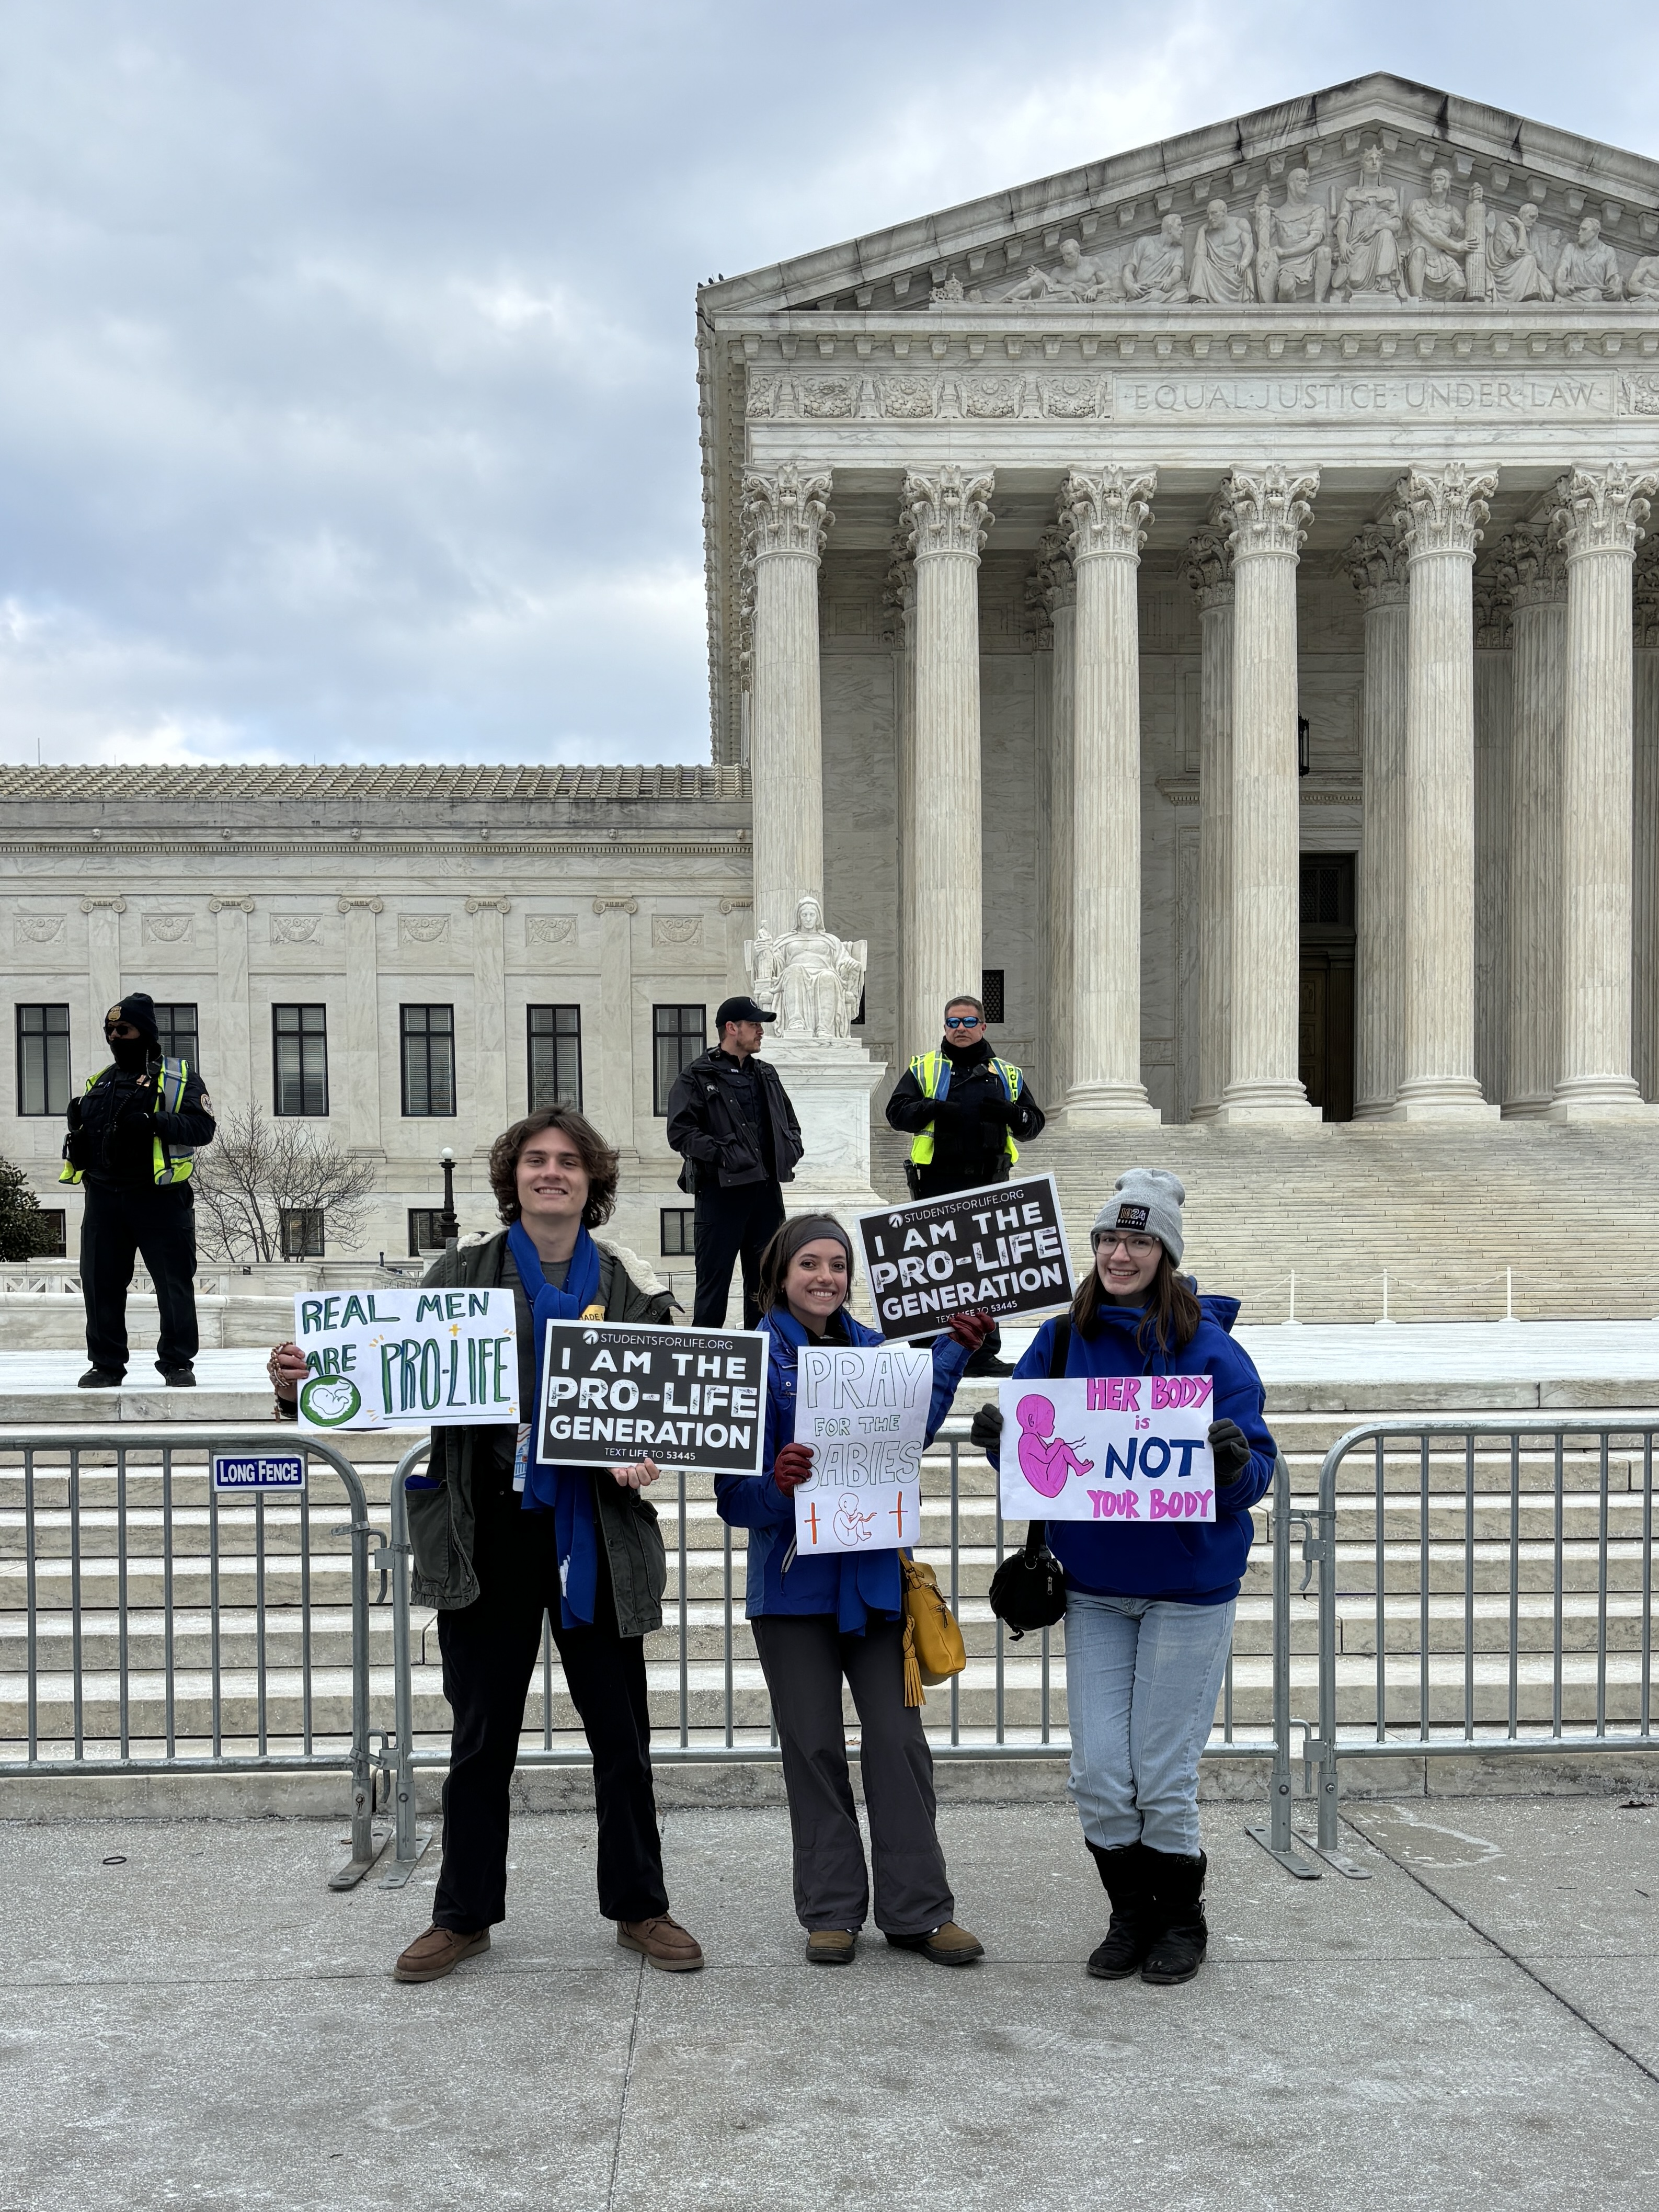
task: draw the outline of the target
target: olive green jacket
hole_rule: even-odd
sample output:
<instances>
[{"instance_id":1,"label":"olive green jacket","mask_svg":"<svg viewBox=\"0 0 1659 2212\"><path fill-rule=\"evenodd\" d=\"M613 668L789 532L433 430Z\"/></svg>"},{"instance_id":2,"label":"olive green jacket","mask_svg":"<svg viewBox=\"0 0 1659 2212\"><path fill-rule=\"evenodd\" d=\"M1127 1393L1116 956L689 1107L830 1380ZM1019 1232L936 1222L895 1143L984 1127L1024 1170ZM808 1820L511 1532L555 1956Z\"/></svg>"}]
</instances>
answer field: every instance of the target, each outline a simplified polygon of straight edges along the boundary
<instances>
[{"instance_id":1,"label":"olive green jacket","mask_svg":"<svg viewBox=\"0 0 1659 2212\"><path fill-rule=\"evenodd\" d=\"M447 1611L467 1607L481 1594L472 1561L476 1521L473 1500L473 1468L479 1452L495 1458L501 1431L483 1425L434 1428L428 1468L441 1487L404 1492L413 1561L413 1600ZM666 1571L665 1549L654 1508L641 1492L605 1476L594 1480L597 1527L603 1540L612 1583L619 1633L627 1638L659 1628ZM674 1311L672 1297L635 1254L598 1237L600 1252L599 1296L608 1321L667 1322ZM498 1287L501 1283L507 1235L504 1229L440 1255L424 1278L424 1285Z\"/></svg>"}]
</instances>

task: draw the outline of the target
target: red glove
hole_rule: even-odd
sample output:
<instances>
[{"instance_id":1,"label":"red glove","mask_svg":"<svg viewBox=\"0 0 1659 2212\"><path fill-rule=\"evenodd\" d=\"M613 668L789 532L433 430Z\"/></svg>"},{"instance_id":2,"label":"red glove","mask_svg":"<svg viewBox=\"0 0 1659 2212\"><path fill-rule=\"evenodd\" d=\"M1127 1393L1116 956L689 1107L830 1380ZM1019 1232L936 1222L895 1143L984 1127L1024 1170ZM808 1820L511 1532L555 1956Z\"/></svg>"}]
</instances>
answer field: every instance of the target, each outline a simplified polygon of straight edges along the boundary
<instances>
[{"instance_id":1,"label":"red glove","mask_svg":"<svg viewBox=\"0 0 1659 2212\"><path fill-rule=\"evenodd\" d=\"M780 1449L773 1469L773 1478L780 1491L787 1496L810 1478L812 1471L813 1448L804 1443L791 1442Z\"/></svg>"},{"instance_id":2,"label":"red glove","mask_svg":"<svg viewBox=\"0 0 1659 2212\"><path fill-rule=\"evenodd\" d=\"M978 1353L995 1327L994 1317L988 1310L978 1310L956 1315L949 1325L949 1334L972 1353Z\"/></svg>"}]
</instances>

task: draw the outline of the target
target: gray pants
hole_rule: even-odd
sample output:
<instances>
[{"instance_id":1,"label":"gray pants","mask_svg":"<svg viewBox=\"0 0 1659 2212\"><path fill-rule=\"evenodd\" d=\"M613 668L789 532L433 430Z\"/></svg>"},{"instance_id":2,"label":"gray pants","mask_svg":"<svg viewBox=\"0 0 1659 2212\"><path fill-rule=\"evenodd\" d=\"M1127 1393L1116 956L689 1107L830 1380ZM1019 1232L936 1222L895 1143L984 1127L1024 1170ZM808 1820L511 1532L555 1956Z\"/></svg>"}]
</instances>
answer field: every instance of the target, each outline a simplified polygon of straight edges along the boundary
<instances>
[{"instance_id":1,"label":"gray pants","mask_svg":"<svg viewBox=\"0 0 1659 2212\"><path fill-rule=\"evenodd\" d=\"M869 1906L869 1885L850 1783L842 1709L842 1677L850 1687L861 1729L860 1765L872 1841L877 1927L895 1936L928 1933L954 1917L954 1903L937 1833L932 1761L918 1711L903 1704L902 1623L872 1620L865 1635L841 1635L834 1615L770 1615L750 1620L777 1726L792 1823L795 1906L806 1930L861 1929Z\"/></svg>"}]
</instances>

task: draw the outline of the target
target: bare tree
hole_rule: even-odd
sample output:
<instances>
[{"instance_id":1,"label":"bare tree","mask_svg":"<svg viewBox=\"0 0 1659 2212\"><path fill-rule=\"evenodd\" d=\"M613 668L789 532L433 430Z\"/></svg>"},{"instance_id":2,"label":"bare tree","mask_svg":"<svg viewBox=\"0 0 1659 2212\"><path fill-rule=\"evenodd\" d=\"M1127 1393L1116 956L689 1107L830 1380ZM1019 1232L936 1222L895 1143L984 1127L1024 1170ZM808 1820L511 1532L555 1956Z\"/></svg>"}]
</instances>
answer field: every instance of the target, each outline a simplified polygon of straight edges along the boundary
<instances>
[{"instance_id":1,"label":"bare tree","mask_svg":"<svg viewBox=\"0 0 1659 2212\"><path fill-rule=\"evenodd\" d=\"M321 1211L331 1243L354 1245L362 1228L366 1201L375 1186L373 1165L352 1157L313 1125L302 1120L269 1119L252 1103L221 1118L213 1144L199 1153L192 1179L203 1242L213 1257L270 1262L283 1258L282 1220L289 1211Z\"/></svg>"}]
</instances>

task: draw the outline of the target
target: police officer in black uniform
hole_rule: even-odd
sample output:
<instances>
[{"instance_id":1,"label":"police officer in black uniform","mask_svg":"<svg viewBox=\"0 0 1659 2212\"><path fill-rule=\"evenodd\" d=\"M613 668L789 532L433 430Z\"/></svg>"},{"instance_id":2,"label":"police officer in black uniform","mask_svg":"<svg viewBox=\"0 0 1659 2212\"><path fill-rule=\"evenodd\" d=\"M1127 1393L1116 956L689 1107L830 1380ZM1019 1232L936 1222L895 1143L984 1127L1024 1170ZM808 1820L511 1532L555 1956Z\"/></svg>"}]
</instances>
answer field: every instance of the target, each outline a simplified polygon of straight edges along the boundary
<instances>
[{"instance_id":1,"label":"police officer in black uniform","mask_svg":"<svg viewBox=\"0 0 1659 2212\"><path fill-rule=\"evenodd\" d=\"M785 1215L781 1183L790 1181L804 1150L799 1122L776 1070L756 1056L765 1024L777 1018L747 996L728 999L719 1006L714 1021L720 1042L682 1070L668 1097L667 1141L684 1159L679 1187L695 1194L696 1297L694 1326L724 1328L732 1267L742 1255L744 1328L757 1326L759 1257Z\"/></svg>"},{"instance_id":2,"label":"police officer in black uniform","mask_svg":"<svg viewBox=\"0 0 1659 2212\"><path fill-rule=\"evenodd\" d=\"M81 1097L70 1102L62 1181L84 1186L80 1264L91 1365L78 1387L113 1389L124 1379L128 1354L125 1307L137 1254L141 1254L155 1286L160 1322L156 1364L166 1385L192 1387L198 1338L193 1291L196 1249L191 1177L194 1152L216 1135L210 1101L194 1067L161 1054L153 1000L135 993L108 1010L104 1033L113 1061L89 1079Z\"/></svg>"}]
</instances>

